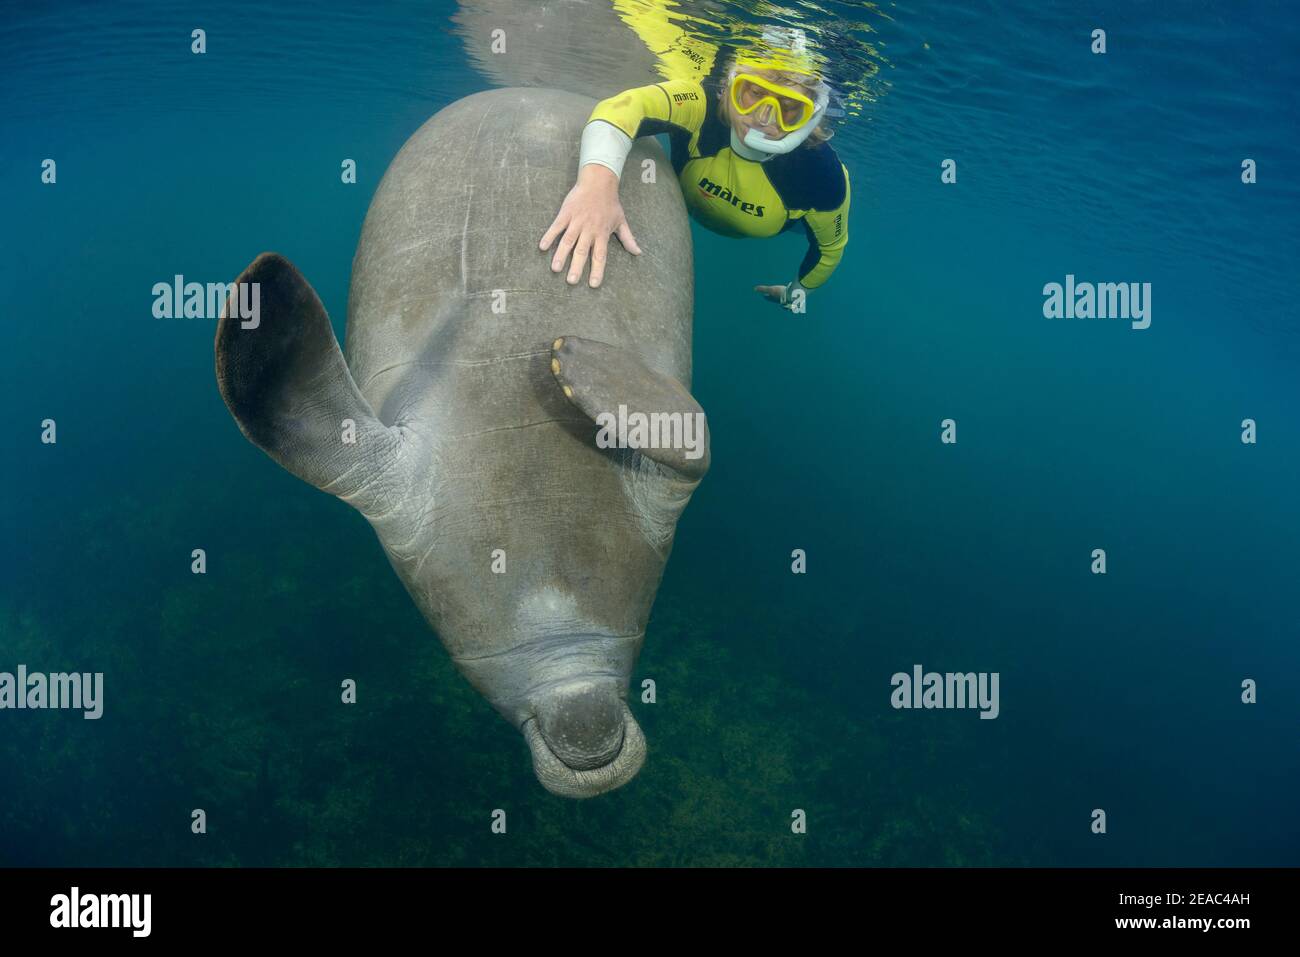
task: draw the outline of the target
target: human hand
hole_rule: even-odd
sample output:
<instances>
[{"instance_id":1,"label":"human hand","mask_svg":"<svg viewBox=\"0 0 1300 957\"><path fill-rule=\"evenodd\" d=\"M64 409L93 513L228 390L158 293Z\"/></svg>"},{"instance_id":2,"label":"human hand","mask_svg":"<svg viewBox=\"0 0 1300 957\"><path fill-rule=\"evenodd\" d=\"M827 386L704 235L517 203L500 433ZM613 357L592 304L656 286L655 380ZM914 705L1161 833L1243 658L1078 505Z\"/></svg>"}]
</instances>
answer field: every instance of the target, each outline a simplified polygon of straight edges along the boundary
<instances>
[{"instance_id":1,"label":"human hand","mask_svg":"<svg viewBox=\"0 0 1300 957\"><path fill-rule=\"evenodd\" d=\"M797 304L801 312L806 298L806 290L797 280L787 285L755 285L754 290L769 300L788 310L794 311Z\"/></svg>"},{"instance_id":2,"label":"human hand","mask_svg":"<svg viewBox=\"0 0 1300 957\"><path fill-rule=\"evenodd\" d=\"M616 233L625 248L636 256L642 253L631 231L618 196L618 178L612 170L595 163L589 163L581 168L577 182L567 195L555 219L540 241L539 250L548 251L555 239L561 237L551 263L552 272L561 272L572 251L572 261L566 278L569 284L575 284L580 280L589 256L591 260L589 284L592 288L598 287L603 279L610 233Z\"/></svg>"}]
</instances>

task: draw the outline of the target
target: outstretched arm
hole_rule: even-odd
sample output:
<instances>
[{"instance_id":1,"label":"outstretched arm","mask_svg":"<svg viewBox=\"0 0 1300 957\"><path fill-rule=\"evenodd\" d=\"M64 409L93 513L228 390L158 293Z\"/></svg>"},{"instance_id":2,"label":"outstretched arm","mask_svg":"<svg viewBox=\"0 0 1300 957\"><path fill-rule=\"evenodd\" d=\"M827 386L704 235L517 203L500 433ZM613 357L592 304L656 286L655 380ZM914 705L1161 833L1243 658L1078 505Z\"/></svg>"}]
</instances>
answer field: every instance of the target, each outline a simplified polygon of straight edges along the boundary
<instances>
[{"instance_id":1,"label":"outstretched arm","mask_svg":"<svg viewBox=\"0 0 1300 957\"><path fill-rule=\"evenodd\" d=\"M785 286L756 286L756 291L788 308L792 305L800 290L806 291L822 286L838 266L848 241L848 217L850 202L850 188L847 170L841 164L840 169L844 179L844 192L841 204L832 210L809 210L804 217L804 224L809 243L809 248L797 271L797 279Z\"/></svg>"},{"instance_id":2,"label":"outstretched arm","mask_svg":"<svg viewBox=\"0 0 1300 957\"><path fill-rule=\"evenodd\" d=\"M591 260L590 286L597 287L603 279L610 233L616 233L626 249L635 254L641 253L617 196L620 176L635 137L653 135L675 127L688 130L698 129L705 115L704 93L699 84L688 81L670 81L628 90L600 102L593 111L582 135L578 180L565 199L559 213L540 241L539 248L546 252L559 236L551 266L554 272L562 271L572 252L573 256L566 279L571 285L579 282L589 256Z\"/></svg>"}]
</instances>

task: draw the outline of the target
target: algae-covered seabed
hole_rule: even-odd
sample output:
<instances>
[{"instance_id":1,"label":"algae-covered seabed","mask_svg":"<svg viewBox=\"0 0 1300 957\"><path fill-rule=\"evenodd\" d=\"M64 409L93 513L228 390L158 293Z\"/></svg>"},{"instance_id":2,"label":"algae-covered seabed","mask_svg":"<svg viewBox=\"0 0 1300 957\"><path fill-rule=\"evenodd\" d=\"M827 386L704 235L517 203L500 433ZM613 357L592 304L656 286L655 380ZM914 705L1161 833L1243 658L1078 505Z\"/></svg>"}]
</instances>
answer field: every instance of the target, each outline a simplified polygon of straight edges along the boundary
<instances>
[{"instance_id":1,"label":"algae-covered seabed","mask_svg":"<svg viewBox=\"0 0 1300 957\"><path fill-rule=\"evenodd\" d=\"M1025 859L999 836L997 803L951 775L981 723L970 713L919 730L878 707L885 693L864 694L860 674L825 667L837 652L865 639L865 622L805 619L779 602L757 608L748 593L709 593L675 555L656 606L631 692L648 676L656 681L657 704L633 703L650 743L647 765L630 786L578 803L548 795L534 780L525 741L460 678L387 565L373 535L360 517L264 464L263 488L213 488L147 506L143 497L91 502L60 525L68 540L41 553L28 574L48 576L42 589L10 595L0 620L8 660L45 668L105 671L105 717L91 722L72 712L10 713L0 745L0 861L25 865L883 865L1019 863ZM187 550L166 554L191 536L197 502L211 515L239 515L208 546L208 574L191 575ZM358 703L342 705L339 684L347 676L358 682ZM808 812L808 834L793 835L789 816L796 807ZM190 811L206 810L208 833L191 834ZM507 812L507 834L492 834L489 824L497 807Z\"/></svg>"}]
</instances>

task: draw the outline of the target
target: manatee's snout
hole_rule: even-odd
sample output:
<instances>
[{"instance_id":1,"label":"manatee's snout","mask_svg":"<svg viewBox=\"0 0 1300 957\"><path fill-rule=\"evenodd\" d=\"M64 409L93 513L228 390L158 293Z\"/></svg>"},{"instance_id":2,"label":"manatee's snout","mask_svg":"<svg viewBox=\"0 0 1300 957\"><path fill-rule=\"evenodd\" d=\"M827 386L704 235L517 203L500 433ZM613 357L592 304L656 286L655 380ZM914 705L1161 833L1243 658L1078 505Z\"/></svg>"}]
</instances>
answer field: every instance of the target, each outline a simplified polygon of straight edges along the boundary
<instances>
[{"instance_id":1,"label":"manatee's snout","mask_svg":"<svg viewBox=\"0 0 1300 957\"><path fill-rule=\"evenodd\" d=\"M643 734L623 699L611 685L576 681L551 690L535 706L535 716L526 720L522 728L532 752L535 773L545 788L557 795L576 798L589 797L614 789L634 777L645 760L645 742Z\"/></svg>"},{"instance_id":2,"label":"manatee's snout","mask_svg":"<svg viewBox=\"0 0 1300 957\"><path fill-rule=\"evenodd\" d=\"M581 771L591 770L610 763L622 748L625 730L622 701L611 689L588 683L565 686L556 690L539 703L536 718L538 729L551 752L570 768Z\"/></svg>"}]
</instances>

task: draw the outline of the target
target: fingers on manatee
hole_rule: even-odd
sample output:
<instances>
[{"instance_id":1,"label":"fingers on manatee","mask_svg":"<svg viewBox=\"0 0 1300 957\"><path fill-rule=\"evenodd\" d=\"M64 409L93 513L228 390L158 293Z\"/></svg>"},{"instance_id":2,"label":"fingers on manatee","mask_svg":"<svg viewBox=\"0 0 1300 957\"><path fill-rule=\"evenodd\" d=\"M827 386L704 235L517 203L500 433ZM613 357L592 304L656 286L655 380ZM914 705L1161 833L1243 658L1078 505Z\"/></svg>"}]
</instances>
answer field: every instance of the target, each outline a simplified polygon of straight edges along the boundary
<instances>
[{"instance_id":1,"label":"fingers on manatee","mask_svg":"<svg viewBox=\"0 0 1300 957\"><path fill-rule=\"evenodd\" d=\"M571 284L576 284L580 279L587 265L592 242L590 235L584 233L580 238L575 248L567 280Z\"/></svg>"},{"instance_id":2,"label":"fingers on manatee","mask_svg":"<svg viewBox=\"0 0 1300 957\"><path fill-rule=\"evenodd\" d=\"M551 265L552 271L557 273L563 270L565 264L578 238L577 232L571 223L562 236L554 254Z\"/></svg>"}]
</instances>

